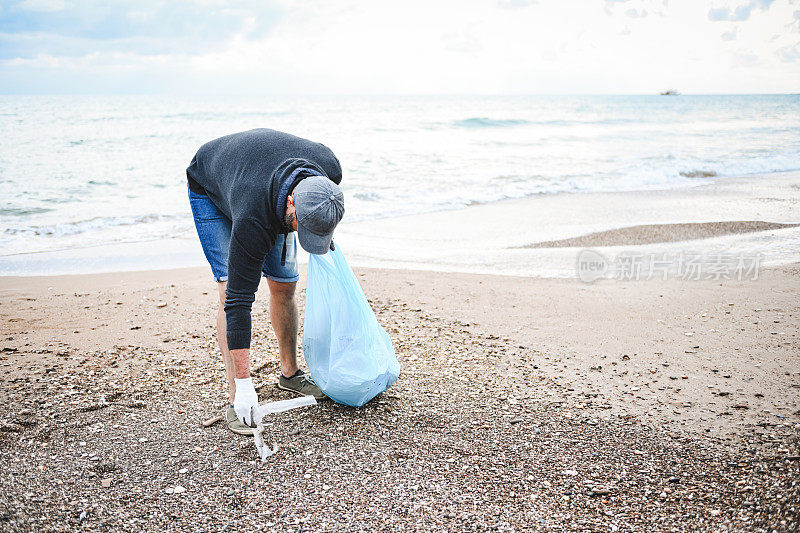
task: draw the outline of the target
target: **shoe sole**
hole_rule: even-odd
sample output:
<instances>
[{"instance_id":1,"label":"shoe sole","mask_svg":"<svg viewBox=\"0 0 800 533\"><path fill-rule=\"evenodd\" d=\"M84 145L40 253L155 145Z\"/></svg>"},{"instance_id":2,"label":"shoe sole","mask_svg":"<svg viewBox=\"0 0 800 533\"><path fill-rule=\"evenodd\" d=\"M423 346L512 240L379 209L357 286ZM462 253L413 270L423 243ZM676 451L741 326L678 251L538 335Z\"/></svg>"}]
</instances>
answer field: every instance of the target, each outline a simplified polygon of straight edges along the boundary
<instances>
[{"instance_id":1,"label":"shoe sole","mask_svg":"<svg viewBox=\"0 0 800 533\"><path fill-rule=\"evenodd\" d=\"M301 392L291 388L285 387L278 383L277 388L281 390L292 392L299 396L308 396L306 395ZM315 399L319 401L326 398L328 398L324 395L320 397L314 396Z\"/></svg>"}]
</instances>

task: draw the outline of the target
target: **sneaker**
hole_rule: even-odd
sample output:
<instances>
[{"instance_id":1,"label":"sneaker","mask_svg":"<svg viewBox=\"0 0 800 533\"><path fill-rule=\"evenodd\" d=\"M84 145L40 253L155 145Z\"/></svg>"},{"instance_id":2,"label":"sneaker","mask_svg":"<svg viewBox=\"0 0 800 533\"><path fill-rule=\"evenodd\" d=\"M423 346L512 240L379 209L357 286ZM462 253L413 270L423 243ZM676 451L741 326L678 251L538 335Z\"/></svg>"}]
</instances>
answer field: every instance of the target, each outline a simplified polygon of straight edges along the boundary
<instances>
[{"instance_id":1,"label":"sneaker","mask_svg":"<svg viewBox=\"0 0 800 533\"><path fill-rule=\"evenodd\" d=\"M312 395L318 400L326 397L315 383L309 374L305 374L302 370L298 370L292 377L286 378L281 374L279 379L278 388L284 390L291 391L301 395Z\"/></svg>"},{"instance_id":2,"label":"sneaker","mask_svg":"<svg viewBox=\"0 0 800 533\"><path fill-rule=\"evenodd\" d=\"M233 408L228 406L226 409L226 419L228 426L229 430L235 433L242 435L246 435L253 436L253 428L248 426L238 419Z\"/></svg>"}]
</instances>

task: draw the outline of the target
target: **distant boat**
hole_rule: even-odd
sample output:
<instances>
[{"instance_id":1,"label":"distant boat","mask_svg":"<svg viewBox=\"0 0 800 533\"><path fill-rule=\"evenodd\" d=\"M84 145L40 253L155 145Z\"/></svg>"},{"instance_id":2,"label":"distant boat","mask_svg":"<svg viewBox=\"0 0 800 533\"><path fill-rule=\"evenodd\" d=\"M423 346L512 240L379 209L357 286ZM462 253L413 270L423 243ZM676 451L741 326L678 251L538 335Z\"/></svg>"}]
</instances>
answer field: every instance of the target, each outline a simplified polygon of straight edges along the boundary
<instances>
[{"instance_id":1,"label":"distant boat","mask_svg":"<svg viewBox=\"0 0 800 533\"><path fill-rule=\"evenodd\" d=\"M662 95L680 95L680 92L676 90L670 89L671 90L667 90L660 93Z\"/></svg>"}]
</instances>

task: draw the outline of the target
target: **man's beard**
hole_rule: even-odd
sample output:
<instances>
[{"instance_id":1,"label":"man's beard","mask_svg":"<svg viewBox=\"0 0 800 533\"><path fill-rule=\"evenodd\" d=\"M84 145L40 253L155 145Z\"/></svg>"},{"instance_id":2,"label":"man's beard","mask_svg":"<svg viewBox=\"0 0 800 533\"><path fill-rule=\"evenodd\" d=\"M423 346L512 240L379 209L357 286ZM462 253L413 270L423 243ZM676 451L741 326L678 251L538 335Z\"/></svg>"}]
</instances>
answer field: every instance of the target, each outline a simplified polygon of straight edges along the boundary
<instances>
[{"instance_id":1,"label":"man's beard","mask_svg":"<svg viewBox=\"0 0 800 533\"><path fill-rule=\"evenodd\" d=\"M284 223L285 227L294 232L293 227L293 223L296 217L296 213L289 213L284 216Z\"/></svg>"}]
</instances>

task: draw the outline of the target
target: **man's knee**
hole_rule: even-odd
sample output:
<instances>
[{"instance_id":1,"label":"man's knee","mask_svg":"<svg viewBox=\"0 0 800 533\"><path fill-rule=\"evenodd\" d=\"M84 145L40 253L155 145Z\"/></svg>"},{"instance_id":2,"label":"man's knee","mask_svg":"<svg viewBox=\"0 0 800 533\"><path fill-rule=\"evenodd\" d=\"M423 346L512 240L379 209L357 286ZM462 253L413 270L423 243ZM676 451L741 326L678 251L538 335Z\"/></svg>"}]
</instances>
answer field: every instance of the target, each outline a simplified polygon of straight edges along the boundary
<instances>
[{"instance_id":1,"label":"man's knee","mask_svg":"<svg viewBox=\"0 0 800 533\"><path fill-rule=\"evenodd\" d=\"M268 279L268 284L271 296L280 299L285 299L289 300L293 299L295 294L296 282L279 282Z\"/></svg>"}]
</instances>

